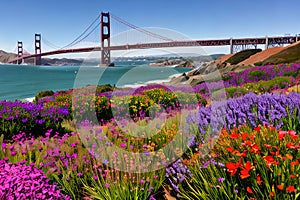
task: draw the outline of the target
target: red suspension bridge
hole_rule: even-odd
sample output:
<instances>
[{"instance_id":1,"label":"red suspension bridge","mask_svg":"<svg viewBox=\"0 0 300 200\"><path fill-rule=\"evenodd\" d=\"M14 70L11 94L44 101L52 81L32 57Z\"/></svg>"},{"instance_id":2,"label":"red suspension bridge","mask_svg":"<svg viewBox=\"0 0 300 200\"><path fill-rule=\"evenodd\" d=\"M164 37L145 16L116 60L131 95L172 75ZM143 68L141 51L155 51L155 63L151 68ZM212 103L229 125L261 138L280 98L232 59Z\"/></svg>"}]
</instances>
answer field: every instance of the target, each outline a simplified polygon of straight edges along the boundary
<instances>
[{"instance_id":1,"label":"red suspension bridge","mask_svg":"<svg viewBox=\"0 0 300 200\"><path fill-rule=\"evenodd\" d=\"M205 40L175 40L162 35L157 34L145 29L136 26L116 16L109 13L103 13L103 11L84 32L68 45L62 48L46 52L42 52L41 43L42 41L41 34L35 34L35 54L30 54L24 51L22 42L18 41L17 52L18 50L17 57L7 62L21 64L25 59L34 58L34 65L41 65L41 57L46 56L69 53L76 53L97 51L101 51L101 65L109 65L111 62L111 51L116 50L144 49L155 48L183 47L202 46L230 46L230 53L232 53L251 48L257 48L258 45L265 45L265 49L275 46L281 46L287 44L291 44L300 40L300 35L292 36L278 36L272 37L250 38L241 38L235 39L231 38L227 39ZM111 18L124 25L130 28L153 38L159 39L159 42L153 42L133 44L111 45ZM96 30L100 28L100 45L88 47L73 47L83 41ZM50 46L53 44L46 40L44 42Z\"/></svg>"}]
</instances>

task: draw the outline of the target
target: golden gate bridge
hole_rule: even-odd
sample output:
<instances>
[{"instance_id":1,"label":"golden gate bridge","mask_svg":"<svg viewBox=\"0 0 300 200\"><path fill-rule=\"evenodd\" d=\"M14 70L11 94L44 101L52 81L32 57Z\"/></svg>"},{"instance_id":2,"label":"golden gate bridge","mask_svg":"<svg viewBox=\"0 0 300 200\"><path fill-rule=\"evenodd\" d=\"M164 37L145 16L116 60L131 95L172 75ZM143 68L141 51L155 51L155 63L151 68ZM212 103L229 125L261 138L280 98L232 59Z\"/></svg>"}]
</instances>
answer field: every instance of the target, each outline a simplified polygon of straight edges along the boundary
<instances>
[{"instance_id":1,"label":"golden gate bridge","mask_svg":"<svg viewBox=\"0 0 300 200\"><path fill-rule=\"evenodd\" d=\"M70 53L79 53L97 51L101 51L101 64L108 66L111 62L111 51L118 50L144 49L159 48L182 47L205 46L230 46L230 53L234 53L243 50L251 48L257 48L258 45L265 45L266 49L276 46L281 46L299 41L300 37L299 35L293 36L277 36L271 37L249 38L237 38L206 40L176 40L150 31L132 24L112 14L108 13L102 12L88 27L85 31L69 44L62 48L50 51L43 52L41 47L42 39L41 34L35 34L34 48L35 48L34 54L29 53L23 49L23 43L18 40L17 51L17 57L7 62L10 63L21 64L25 59L34 58L34 65L41 65L41 60L42 56L46 56ZM159 42L152 42L115 45L111 45L111 18L128 27L150 37L159 39ZM92 34L96 30L100 28L100 45L87 47L74 47ZM49 46L53 46L58 47L46 40L44 42Z\"/></svg>"}]
</instances>

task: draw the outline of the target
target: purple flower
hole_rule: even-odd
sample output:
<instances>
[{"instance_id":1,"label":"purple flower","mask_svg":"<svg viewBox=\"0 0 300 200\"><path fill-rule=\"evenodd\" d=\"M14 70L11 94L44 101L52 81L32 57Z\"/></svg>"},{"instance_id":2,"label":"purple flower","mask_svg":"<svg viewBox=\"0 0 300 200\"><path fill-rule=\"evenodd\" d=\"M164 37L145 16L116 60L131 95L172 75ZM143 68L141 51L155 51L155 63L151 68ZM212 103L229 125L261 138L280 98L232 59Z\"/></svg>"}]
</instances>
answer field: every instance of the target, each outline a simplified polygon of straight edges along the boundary
<instances>
[{"instance_id":1,"label":"purple flower","mask_svg":"<svg viewBox=\"0 0 300 200\"><path fill-rule=\"evenodd\" d=\"M121 148L125 148L127 146L126 143L121 143L120 146Z\"/></svg>"},{"instance_id":2,"label":"purple flower","mask_svg":"<svg viewBox=\"0 0 300 200\"><path fill-rule=\"evenodd\" d=\"M108 184L105 184L106 189L107 188L110 188L110 184L106 183Z\"/></svg>"},{"instance_id":3,"label":"purple flower","mask_svg":"<svg viewBox=\"0 0 300 200\"><path fill-rule=\"evenodd\" d=\"M226 179L221 177L217 179L219 183L220 182L226 181L224 180Z\"/></svg>"}]
</instances>

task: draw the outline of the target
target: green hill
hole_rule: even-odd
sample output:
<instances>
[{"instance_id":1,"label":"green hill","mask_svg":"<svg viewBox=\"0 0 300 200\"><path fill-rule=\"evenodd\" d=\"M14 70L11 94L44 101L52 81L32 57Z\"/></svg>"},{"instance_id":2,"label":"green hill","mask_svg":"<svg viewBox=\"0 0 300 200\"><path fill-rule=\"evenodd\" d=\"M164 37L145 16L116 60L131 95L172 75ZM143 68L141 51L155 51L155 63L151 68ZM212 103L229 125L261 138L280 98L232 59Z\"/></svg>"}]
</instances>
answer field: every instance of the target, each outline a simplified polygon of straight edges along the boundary
<instances>
[{"instance_id":1,"label":"green hill","mask_svg":"<svg viewBox=\"0 0 300 200\"><path fill-rule=\"evenodd\" d=\"M262 62L263 65L270 64L280 64L295 63L300 62L300 43L299 43L295 45L287 48L283 50L277 54L274 55L266 59Z\"/></svg>"},{"instance_id":2,"label":"green hill","mask_svg":"<svg viewBox=\"0 0 300 200\"><path fill-rule=\"evenodd\" d=\"M263 51L260 49L247 49L249 50L244 50L240 52L237 53L225 61L225 63L231 63L229 64L234 65L239 63L245 60L251 56L257 53Z\"/></svg>"}]
</instances>

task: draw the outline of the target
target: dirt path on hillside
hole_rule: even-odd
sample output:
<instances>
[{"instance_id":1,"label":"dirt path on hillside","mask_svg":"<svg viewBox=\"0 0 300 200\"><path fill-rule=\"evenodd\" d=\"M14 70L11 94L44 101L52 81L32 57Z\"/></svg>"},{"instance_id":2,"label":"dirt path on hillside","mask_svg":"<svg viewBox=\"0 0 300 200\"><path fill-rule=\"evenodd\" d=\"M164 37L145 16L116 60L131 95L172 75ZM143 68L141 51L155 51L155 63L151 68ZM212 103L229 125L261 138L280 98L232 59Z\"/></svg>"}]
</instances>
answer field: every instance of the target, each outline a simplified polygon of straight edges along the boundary
<instances>
[{"instance_id":1,"label":"dirt path on hillside","mask_svg":"<svg viewBox=\"0 0 300 200\"><path fill-rule=\"evenodd\" d=\"M264 50L255 54L251 56L247 59L239 63L238 65L242 65L246 66L253 65L258 62L260 62L266 59L275 54L276 54L285 49L284 47L275 47L273 48L269 48L271 49Z\"/></svg>"}]
</instances>

